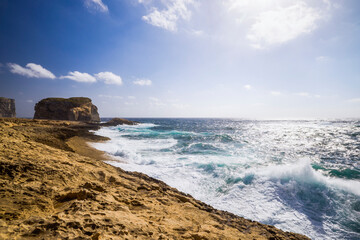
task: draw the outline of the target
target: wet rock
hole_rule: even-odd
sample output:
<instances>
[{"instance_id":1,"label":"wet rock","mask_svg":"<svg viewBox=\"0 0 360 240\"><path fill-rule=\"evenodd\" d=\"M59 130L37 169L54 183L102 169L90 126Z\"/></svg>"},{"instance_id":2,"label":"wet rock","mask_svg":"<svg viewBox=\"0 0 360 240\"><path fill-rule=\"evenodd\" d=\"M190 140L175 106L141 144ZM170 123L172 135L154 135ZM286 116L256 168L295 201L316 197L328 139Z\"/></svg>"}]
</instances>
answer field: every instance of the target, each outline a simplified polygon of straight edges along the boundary
<instances>
[{"instance_id":1,"label":"wet rock","mask_svg":"<svg viewBox=\"0 0 360 240\"><path fill-rule=\"evenodd\" d=\"M108 121L108 122L100 124L103 126L110 126L127 125L134 125L138 124L138 122L132 121L126 119L118 118L114 118Z\"/></svg>"}]
</instances>

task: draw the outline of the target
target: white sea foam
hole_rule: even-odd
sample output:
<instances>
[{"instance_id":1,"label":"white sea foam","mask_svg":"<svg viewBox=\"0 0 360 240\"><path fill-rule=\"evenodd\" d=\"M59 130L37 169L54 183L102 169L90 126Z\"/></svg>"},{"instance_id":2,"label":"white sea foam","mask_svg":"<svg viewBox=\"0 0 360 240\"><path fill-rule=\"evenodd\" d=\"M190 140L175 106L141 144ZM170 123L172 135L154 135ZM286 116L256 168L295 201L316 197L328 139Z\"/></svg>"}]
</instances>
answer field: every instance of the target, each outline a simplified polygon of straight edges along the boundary
<instances>
[{"instance_id":1,"label":"white sea foam","mask_svg":"<svg viewBox=\"0 0 360 240\"><path fill-rule=\"evenodd\" d=\"M265 168L256 170L257 174L266 176L272 179L294 179L297 181L305 183L314 183L323 184L327 186L347 191L356 195L360 196L360 182L352 180L347 180L325 176L320 172L313 169L311 165L310 159L304 158L293 164L275 165L269 166Z\"/></svg>"},{"instance_id":2,"label":"white sea foam","mask_svg":"<svg viewBox=\"0 0 360 240\"><path fill-rule=\"evenodd\" d=\"M139 171L161 180L181 191L191 194L196 198L220 209L226 210L245 217L278 227L284 230L302 233L314 239L344 239L344 232L349 232L335 220L331 220L342 215L351 215L356 223L356 215L349 208L345 209L341 200L349 197L360 196L360 181L330 177L312 168L310 159L306 158L294 162L285 156L282 163L266 156L274 147L256 137L249 140L248 147L243 149L240 143L224 143L217 141L209 143L197 139L203 136L207 138L206 134L180 130L162 131L154 131L155 124L141 124L133 126L120 126L100 129L97 134L109 137L112 140L102 143L94 143L95 147L110 154L124 158L126 162L109 162L114 165L130 171ZM221 150L225 149L227 155L203 154L194 154L191 150L203 147L205 153L208 149L213 150L212 146ZM189 142L184 147L177 136L190 137ZM293 153L292 144L278 150ZM277 132L276 138L282 138L281 134ZM306 127L301 125L301 132ZM298 144L299 149L304 145ZM352 233L354 237L358 233Z\"/></svg>"}]
</instances>

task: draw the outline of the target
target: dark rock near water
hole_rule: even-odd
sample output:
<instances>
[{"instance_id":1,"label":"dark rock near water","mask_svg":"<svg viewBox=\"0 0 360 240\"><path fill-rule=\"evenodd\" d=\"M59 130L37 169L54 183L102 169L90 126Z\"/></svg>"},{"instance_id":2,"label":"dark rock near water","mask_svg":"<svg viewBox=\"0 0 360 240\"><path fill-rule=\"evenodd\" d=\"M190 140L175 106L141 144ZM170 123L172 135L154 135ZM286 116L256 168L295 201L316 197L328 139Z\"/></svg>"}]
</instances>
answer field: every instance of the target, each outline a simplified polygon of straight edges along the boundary
<instances>
[{"instance_id":1,"label":"dark rock near water","mask_svg":"<svg viewBox=\"0 0 360 240\"><path fill-rule=\"evenodd\" d=\"M99 116L97 107L92 104L91 98L79 97L67 98L69 99L61 98L47 98L40 101L35 105L35 110L34 119L43 119L60 120L79 121L96 122L100 122L100 118Z\"/></svg>"},{"instance_id":2,"label":"dark rock near water","mask_svg":"<svg viewBox=\"0 0 360 240\"><path fill-rule=\"evenodd\" d=\"M118 118L114 118L109 121L105 123L101 124L101 126L109 126L126 125L134 125L138 124L138 122L132 121L126 119Z\"/></svg>"},{"instance_id":3,"label":"dark rock near water","mask_svg":"<svg viewBox=\"0 0 360 240\"><path fill-rule=\"evenodd\" d=\"M0 117L16 117L15 100L13 99L11 99L0 97Z\"/></svg>"}]
</instances>

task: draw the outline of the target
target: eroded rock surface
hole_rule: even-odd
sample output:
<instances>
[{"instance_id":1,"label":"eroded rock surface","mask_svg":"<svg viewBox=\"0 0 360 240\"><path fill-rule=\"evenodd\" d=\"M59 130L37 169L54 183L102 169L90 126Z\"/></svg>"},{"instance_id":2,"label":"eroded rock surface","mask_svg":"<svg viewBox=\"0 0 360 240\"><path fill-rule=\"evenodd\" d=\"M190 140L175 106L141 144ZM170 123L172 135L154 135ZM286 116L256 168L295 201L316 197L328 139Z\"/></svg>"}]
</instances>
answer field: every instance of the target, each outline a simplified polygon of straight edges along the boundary
<instances>
[{"instance_id":1,"label":"eroded rock surface","mask_svg":"<svg viewBox=\"0 0 360 240\"><path fill-rule=\"evenodd\" d=\"M99 122L100 118L96 106L92 104L91 98L79 97L67 98L69 99L61 98L47 98L42 100L35 105L35 112L34 119L44 119L59 120L80 121L84 121Z\"/></svg>"},{"instance_id":2,"label":"eroded rock surface","mask_svg":"<svg viewBox=\"0 0 360 240\"><path fill-rule=\"evenodd\" d=\"M16 117L15 100L13 99L6 98L2 97L0 97L0 117Z\"/></svg>"},{"instance_id":3,"label":"eroded rock surface","mask_svg":"<svg viewBox=\"0 0 360 240\"><path fill-rule=\"evenodd\" d=\"M308 238L302 235L282 231L274 227L239 217L224 211L217 210L157 180L140 173L124 171L107 164L100 160L82 154L83 151L78 151L81 139L88 141L104 141L106 138L90 134L87 129L96 129L97 125L76 122L40 120L4 119L0 120L0 239L194 239L237 239L291 240Z\"/></svg>"}]
</instances>

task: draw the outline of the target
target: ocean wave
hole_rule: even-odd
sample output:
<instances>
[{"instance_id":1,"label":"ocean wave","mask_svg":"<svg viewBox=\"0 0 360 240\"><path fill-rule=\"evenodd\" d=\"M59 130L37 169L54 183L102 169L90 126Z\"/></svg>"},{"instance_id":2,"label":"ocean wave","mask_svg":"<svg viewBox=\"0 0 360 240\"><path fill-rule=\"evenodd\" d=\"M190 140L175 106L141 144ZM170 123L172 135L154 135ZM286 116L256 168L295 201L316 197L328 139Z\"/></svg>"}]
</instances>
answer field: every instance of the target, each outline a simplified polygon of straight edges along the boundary
<instances>
[{"instance_id":1,"label":"ocean wave","mask_svg":"<svg viewBox=\"0 0 360 240\"><path fill-rule=\"evenodd\" d=\"M189 145L178 151L181 154L200 154L202 155L207 154L214 155L225 153L225 150L222 149L212 144L204 143L193 143Z\"/></svg>"},{"instance_id":2,"label":"ocean wave","mask_svg":"<svg viewBox=\"0 0 360 240\"><path fill-rule=\"evenodd\" d=\"M210 120L163 120L155 119L154 123L131 126L121 126L100 129L97 133L112 138L106 143L96 143L98 148L116 156L125 158L126 162L110 163L130 171L139 171L161 180L215 207L264 223L274 225L284 230L302 233L314 239L360 239L360 200L360 177L358 151L358 128L348 122L274 121L242 122Z\"/></svg>"},{"instance_id":3,"label":"ocean wave","mask_svg":"<svg viewBox=\"0 0 360 240\"><path fill-rule=\"evenodd\" d=\"M267 167L264 169L256 171L258 175L266 176L270 179L280 179L285 181L294 180L298 182L305 183L326 185L326 186L335 188L349 192L358 196L360 196L360 181L348 180L325 176L319 172L313 169L310 159L306 158L292 164L276 165Z\"/></svg>"}]
</instances>

